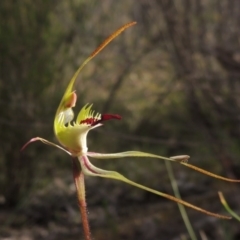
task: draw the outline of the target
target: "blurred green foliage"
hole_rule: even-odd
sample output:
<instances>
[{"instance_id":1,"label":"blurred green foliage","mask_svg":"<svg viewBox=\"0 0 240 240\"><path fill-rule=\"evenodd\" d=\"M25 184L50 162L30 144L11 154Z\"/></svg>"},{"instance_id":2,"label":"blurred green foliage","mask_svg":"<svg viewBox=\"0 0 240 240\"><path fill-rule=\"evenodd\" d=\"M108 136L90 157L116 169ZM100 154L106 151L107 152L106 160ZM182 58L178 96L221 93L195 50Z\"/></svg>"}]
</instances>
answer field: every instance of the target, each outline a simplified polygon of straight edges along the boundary
<instances>
[{"instance_id":1,"label":"blurred green foliage","mask_svg":"<svg viewBox=\"0 0 240 240\"><path fill-rule=\"evenodd\" d=\"M1 98L0 102L1 114L0 122L1 126L1 137L0 162L2 167L1 182L1 191L5 196L7 205L11 206L16 204L23 195L28 191L32 184L32 180L36 172L35 154L31 150L21 155L20 150L23 143L33 134L32 129L40 128L44 133L46 129L45 123L50 123L49 118L45 118L49 114L47 100L50 96L45 93L52 83L51 79L54 77L54 64L53 39L58 36L54 35L50 38L46 38L50 30L49 14L53 6L47 1L37 1L35 5L30 1L1 1L0 5L1 25L0 39L1 43L0 49L1 55L1 79L0 90Z\"/></svg>"}]
</instances>

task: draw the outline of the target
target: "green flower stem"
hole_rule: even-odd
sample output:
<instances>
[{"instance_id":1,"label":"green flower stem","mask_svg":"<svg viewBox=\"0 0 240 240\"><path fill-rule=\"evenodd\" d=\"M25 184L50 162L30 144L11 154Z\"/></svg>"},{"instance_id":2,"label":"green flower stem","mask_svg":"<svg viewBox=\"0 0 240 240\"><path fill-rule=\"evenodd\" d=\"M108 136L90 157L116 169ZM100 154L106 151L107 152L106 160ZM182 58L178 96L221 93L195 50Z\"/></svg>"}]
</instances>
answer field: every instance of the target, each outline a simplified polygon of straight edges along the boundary
<instances>
[{"instance_id":1,"label":"green flower stem","mask_svg":"<svg viewBox=\"0 0 240 240\"><path fill-rule=\"evenodd\" d=\"M72 160L73 164L73 175L77 191L77 193L78 203L81 215L82 221L83 229L85 240L91 240L91 236L89 224L87 211L87 207L85 195L85 188L84 175L80 168L80 165L77 159L74 159Z\"/></svg>"},{"instance_id":2,"label":"green flower stem","mask_svg":"<svg viewBox=\"0 0 240 240\"><path fill-rule=\"evenodd\" d=\"M183 219L185 225L189 234L190 238L193 240L197 240L197 238L191 224L189 219L185 208L182 204L178 203L179 210ZM170 180L175 197L181 199L181 196L178 188L177 183L174 176L171 164L169 161L165 161L165 163Z\"/></svg>"}]
</instances>

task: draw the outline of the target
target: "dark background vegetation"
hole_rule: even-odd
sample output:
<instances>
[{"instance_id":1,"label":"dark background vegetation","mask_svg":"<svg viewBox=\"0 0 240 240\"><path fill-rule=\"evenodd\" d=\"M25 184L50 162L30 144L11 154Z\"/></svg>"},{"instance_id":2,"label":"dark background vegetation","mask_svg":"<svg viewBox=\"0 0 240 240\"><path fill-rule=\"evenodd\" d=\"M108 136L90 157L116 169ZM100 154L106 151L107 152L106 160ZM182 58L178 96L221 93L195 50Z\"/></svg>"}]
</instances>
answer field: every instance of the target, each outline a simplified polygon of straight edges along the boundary
<instances>
[{"instance_id":1,"label":"dark background vegetation","mask_svg":"<svg viewBox=\"0 0 240 240\"><path fill-rule=\"evenodd\" d=\"M141 150L167 156L185 154L191 155L191 163L221 175L240 179L240 97L240 0L154 0L106 1L90 0L47 1L39 0L1 0L0 5L0 173L0 239L83 239L71 170L71 160L65 153L40 143L34 143L20 154L20 147L33 136L40 136L55 141L52 128L54 114L67 83L83 60L111 33L123 24L136 20L138 24L125 32L112 43L84 69L79 78L76 87L78 94L78 109L87 102L94 102L94 108L100 112L118 113L123 117L122 121L110 122L103 127L91 132L88 139L89 149L93 151L108 152L131 150ZM176 204L161 198L116 181L88 177L86 181L90 223L94 239L189 239ZM225 213L217 196L217 190L222 190L235 212L240 212L239 195L239 185L219 181L189 170L175 163L174 170L183 199L214 212ZM93 162L100 167L119 171L133 180L172 195L170 182L163 162L155 159L119 159ZM223 221L187 209L191 221L198 236L205 234L208 239L240 239L239 224L235 220Z\"/></svg>"}]
</instances>

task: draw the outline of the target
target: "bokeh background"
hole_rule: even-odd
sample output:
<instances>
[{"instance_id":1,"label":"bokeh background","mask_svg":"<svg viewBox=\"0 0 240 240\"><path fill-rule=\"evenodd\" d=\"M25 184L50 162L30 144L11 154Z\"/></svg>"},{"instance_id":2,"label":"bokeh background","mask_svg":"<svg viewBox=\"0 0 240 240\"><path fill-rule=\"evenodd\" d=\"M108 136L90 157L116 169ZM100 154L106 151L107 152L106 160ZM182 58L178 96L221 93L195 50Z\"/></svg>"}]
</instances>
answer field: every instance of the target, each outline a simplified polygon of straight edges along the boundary
<instances>
[{"instance_id":1,"label":"bokeh background","mask_svg":"<svg viewBox=\"0 0 240 240\"><path fill-rule=\"evenodd\" d=\"M124 0L120 1L76 0L45 1L41 0L1 0L0 5L0 162L0 239L22 240L43 239L47 240L82 239L83 235L72 176L71 159L63 152L40 143L34 143L20 154L20 149L26 141L35 136L40 136L55 142L52 127L54 114L68 81L79 66L98 45L112 32L127 22L138 21L137 25L127 30L85 67L77 82L78 103L76 110L87 103L94 103L95 110L104 113L118 113L124 118L120 121L107 122L103 127L90 132L88 139L89 150L101 152L112 152L130 150L140 150L167 156L186 154L191 156L190 162L209 171L228 177L240 179L240 97L240 0ZM189 239L176 203L113 180L86 177L86 184L90 223L94 239L139 239ZM183 199L211 211L226 214L218 198L217 191L222 191L233 209L240 214L240 191L239 184L226 183L197 173L178 164L173 164L174 173ZM119 171L134 181L173 195L164 161L153 159L120 159L116 160L96 160L92 162L102 168ZM190 220L199 238L236 240L240 238L240 225L236 220L227 221L219 220L192 210L187 209Z\"/></svg>"}]
</instances>

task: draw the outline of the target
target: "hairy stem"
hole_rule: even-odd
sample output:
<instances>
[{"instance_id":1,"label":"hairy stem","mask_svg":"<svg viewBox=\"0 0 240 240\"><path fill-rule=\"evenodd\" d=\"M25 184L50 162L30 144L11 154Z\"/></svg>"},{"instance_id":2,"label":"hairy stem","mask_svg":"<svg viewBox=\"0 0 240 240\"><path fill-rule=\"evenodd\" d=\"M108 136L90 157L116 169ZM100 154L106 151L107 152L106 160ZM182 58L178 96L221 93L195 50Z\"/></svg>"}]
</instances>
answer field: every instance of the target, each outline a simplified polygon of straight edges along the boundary
<instances>
[{"instance_id":1,"label":"hairy stem","mask_svg":"<svg viewBox=\"0 0 240 240\"><path fill-rule=\"evenodd\" d=\"M89 224L88 220L87 207L85 195L85 190L84 175L80 168L80 167L79 163L77 159L73 159L72 161L73 165L73 175L77 191L77 193L78 203L81 215L82 221L83 229L85 240L91 240L91 236Z\"/></svg>"}]
</instances>

